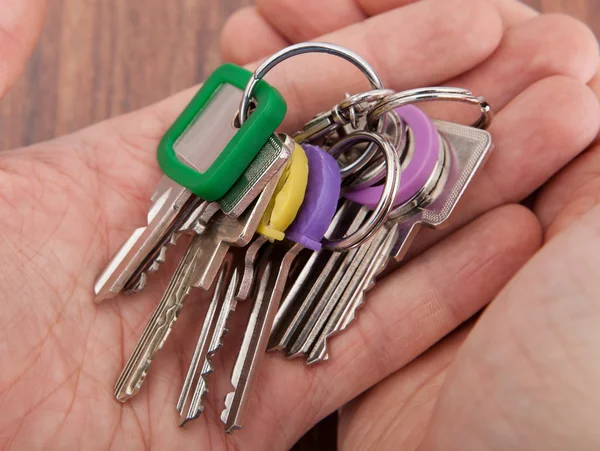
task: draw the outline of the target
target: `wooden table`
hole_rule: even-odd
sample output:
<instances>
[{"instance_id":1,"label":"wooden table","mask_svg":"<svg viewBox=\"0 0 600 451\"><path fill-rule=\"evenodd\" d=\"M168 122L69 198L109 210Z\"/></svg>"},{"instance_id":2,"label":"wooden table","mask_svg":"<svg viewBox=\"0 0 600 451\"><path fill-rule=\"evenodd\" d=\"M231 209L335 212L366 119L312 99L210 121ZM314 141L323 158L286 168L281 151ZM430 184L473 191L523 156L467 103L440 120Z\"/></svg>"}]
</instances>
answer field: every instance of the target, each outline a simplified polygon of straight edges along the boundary
<instances>
[{"instance_id":1,"label":"wooden table","mask_svg":"<svg viewBox=\"0 0 600 451\"><path fill-rule=\"evenodd\" d=\"M8 149L44 140L73 131L106 118L143 107L201 81L219 63L218 36L223 23L235 9L253 3L248 0L53 0L49 2L46 23L39 44L25 73L13 89L0 103L0 149ZM545 12L563 12L585 20L600 37L600 2L596 0L527 0L528 3ZM335 449L335 417L330 417L312 431L296 446L296 450Z\"/></svg>"}]
</instances>

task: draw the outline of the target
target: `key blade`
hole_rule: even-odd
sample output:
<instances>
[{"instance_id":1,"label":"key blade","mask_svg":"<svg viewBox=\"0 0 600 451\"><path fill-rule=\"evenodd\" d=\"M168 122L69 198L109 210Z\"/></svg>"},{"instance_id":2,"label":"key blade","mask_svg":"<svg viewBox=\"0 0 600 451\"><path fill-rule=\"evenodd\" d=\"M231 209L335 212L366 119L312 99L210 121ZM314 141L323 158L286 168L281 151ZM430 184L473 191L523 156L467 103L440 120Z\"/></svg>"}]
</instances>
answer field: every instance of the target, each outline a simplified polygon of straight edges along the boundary
<instances>
[{"instance_id":1,"label":"key blade","mask_svg":"<svg viewBox=\"0 0 600 451\"><path fill-rule=\"evenodd\" d=\"M362 247L358 254L363 254L358 267L351 277L336 305L307 356L307 364L311 365L328 359L327 346L328 339L332 337L338 329L340 324L344 317L351 295L363 281L374 259L384 240L388 236L386 228L382 227L373 237L370 241L366 242Z\"/></svg>"},{"instance_id":2,"label":"key blade","mask_svg":"<svg viewBox=\"0 0 600 451\"><path fill-rule=\"evenodd\" d=\"M195 400L189 395L194 381L199 379L199 373L198 368L201 361L204 361L204 357L207 351L210 336L214 327L215 316L225 288L225 280L227 268L223 267L216 284L201 330L184 382L176 407L176 409L180 416L180 426L197 417L200 413L194 408Z\"/></svg>"},{"instance_id":3,"label":"key blade","mask_svg":"<svg viewBox=\"0 0 600 451\"><path fill-rule=\"evenodd\" d=\"M128 281L147 256L155 249L162 238L193 196L189 191L164 176L157 190L153 196L154 201L147 216L147 225L136 229L116 253L102 272L98 277L94 285L95 301L98 302L115 296L122 291Z\"/></svg>"},{"instance_id":4,"label":"key blade","mask_svg":"<svg viewBox=\"0 0 600 451\"><path fill-rule=\"evenodd\" d=\"M267 256L264 271L261 277L251 314L234 368L231 380L234 390L225 397L225 408L221 415L221 419L225 424L226 433L232 433L234 429L239 429L243 427L246 412L250 393L259 371L266 349L269 335L278 306L281 299L291 264L303 247L295 243L290 249L280 245L272 252L276 255Z\"/></svg>"},{"instance_id":5,"label":"key blade","mask_svg":"<svg viewBox=\"0 0 600 451\"><path fill-rule=\"evenodd\" d=\"M222 303L210 341L209 346L205 354L203 363L194 393L185 419L181 425L200 416L204 409L204 400L208 392L208 377L214 370L212 361L215 354L222 346L224 337L228 330L227 325L236 306L235 294L235 290L239 282L239 270L237 267L231 276L228 288Z\"/></svg>"},{"instance_id":6,"label":"key blade","mask_svg":"<svg viewBox=\"0 0 600 451\"><path fill-rule=\"evenodd\" d=\"M247 246L253 238L260 221L277 186L278 178L274 177L253 205L249 208L237 219L226 216L222 213L218 213L211 224L200 237L204 243L197 261L195 263L195 270L191 280L192 287L207 289L212 285L219 270L226 256L230 246L241 247Z\"/></svg>"},{"instance_id":7,"label":"key blade","mask_svg":"<svg viewBox=\"0 0 600 451\"><path fill-rule=\"evenodd\" d=\"M213 213L208 203L196 197L194 197L182 210L164 236L160 239L155 248L133 274L126 284L123 290L125 294L133 294L144 289L146 285L148 276L152 273L156 272L166 260L166 255L170 247L175 246L181 235L191 233L193 226L199 222L211 219Z\"/></svg>"},{"instance_id":8,"label":"key blade","mask_svg":"<svg viewBox=\"0 0 600 451\"><path fill-rule=\"evenodd\" d=\"M325 305L317 302L323 290L329 284L333 289L339 280L335 275L331 278L329 274L335 274L339 261L344 259L345 255L324 250L312 254L299 276L293 283L279 308L270 337L269 350L285 350L289 354L291 344L298 331L304 324L309 314L316 315L320 314L319 306ZM333 221L327 236L333 234L346 236L354 232L359 228L367 214L368 210L364 207L354 213L352 202L344 201ZM306 286L311 278L314 282L307 291ZM348 214L353 218L349 225L346 221ZM312 272L313 267L317 269L318 273ZM326 294L322 297L326 299L330 296Z\"/></svg>"},{"instance_id":9,"label":"key blade","mask_svg":"<svg viewBox=\"0 0 600 451\"><path fill-rule=\"evenodd\" d=\"M189 278L194 269L194 265L201 242L199 237L194 237L168 285L158 305L154 311L115 385L114 393L117 400L124 402L134 396L139 390L144 381L152 361L165 342L191 289Z\"/></svg>"},{"instance_id":10,"label":"key blade","mask_svg":"<svg viewBox=\"0 0 600 451\"><path fill-rule=\"evenodd\" d=\"M444 171L446 179L431 195L432 201L426 206L418 209L418 213L403 221L399 231L398 241L391 254L394 259L401 261L406 254L419 229L423 225L434 228L438 228L447 222L473 178L493 149L492 137L489 132L471 127L444 121L435 120L434 123L444 140L446 147L446 158L449 163L448 170ZM394 213L389 218L394 219Z\"/></svg>"},{"instance_id":11,"label":"key blade","mask_svg":"<svg viewBox=\"0 0 600 451\"><path fill-rule=\"evenodd\" d=\"M248 247L244 259L244 268L242 280L238 291L236 295L237 300L246 300L250 295L254 287L256 264L261 250L268 242L268 238L261 235L257 235L252 243Z\"/></svg>"},{"instance_id":12,"label":"key blade","mask_svg":"<svg viewBox=\"0 0 600 451\"><path fill-rule=\"evenodd\" d=\"M363 280L354 293L352 293L349 305L347 310L344 314L338 326L333 333L337 334L345 330L352 322L356 317L356 313L360 307L364 304L367 292L375 286L376 279L383 271L386 267L389 260L390 253L397 240L398 225L396 223L389 231L384 241L381 245L372 263L370 264Z\"/></svg>"}]
</instances>

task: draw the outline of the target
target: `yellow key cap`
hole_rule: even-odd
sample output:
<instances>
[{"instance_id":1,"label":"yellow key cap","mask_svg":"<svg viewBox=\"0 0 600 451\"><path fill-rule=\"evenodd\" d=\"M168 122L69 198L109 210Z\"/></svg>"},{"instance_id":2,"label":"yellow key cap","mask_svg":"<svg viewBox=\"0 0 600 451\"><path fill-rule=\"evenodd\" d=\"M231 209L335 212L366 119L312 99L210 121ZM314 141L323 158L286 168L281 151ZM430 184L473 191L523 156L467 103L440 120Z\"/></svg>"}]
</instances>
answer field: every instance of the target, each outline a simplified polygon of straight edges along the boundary
<instances>
[{"instance_id":1,"label":"yellow key cap","mask_svg":"<svg viewBox=\"0 0 600 451\"><path fill-rule=\"evenodd\" d=\"M294 220L303 202L308 182L308 160L304 151L301 146L296 143L294 150L286 167L280 179L274 194L266 210L261 219L257 232L269 239L281 241L285 238L285 231L291 224Z\"/></svg>"}]
</instances>

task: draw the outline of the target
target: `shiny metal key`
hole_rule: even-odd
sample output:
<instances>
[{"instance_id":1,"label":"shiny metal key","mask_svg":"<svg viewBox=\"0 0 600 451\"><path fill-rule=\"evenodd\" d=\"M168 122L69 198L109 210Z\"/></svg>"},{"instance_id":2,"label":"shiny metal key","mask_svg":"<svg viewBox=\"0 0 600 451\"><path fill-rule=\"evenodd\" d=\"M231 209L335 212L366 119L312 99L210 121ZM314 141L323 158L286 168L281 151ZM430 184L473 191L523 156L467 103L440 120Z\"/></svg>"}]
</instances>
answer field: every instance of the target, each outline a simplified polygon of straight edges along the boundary
<instances>
[{"instance_id":1,"label":"shiny metal key","mask_svg":"<svg viewBox=\"0 0 600 451\"><path fill-rule=\"evenodd\" d=\"M190 224L190 218L194 220L206 211L205 218L216 212L215 207L219 207L227 214L235 218L240 216L263 190L269 182L282 168L288 160L295 145L291 138L285 135L273 135L262 148L240 178L225 195L215 203L204 202L189 191L167 177L162 178L152 198L153 203L149 211L146 226L136 229L118 251L97 279L94 288L97 302L113 297L123 291L138 291L144 287L146 273L155 270L165 257L166 247L174 242L178 234L184 231L186 223ZM186 152L187 161L194 158L200 162L203 157L202 153Z\"/></svg>"},{"instance_id":2,"label":"shiny metal key","mask_svg":"<svg viewBox=\"0 0 600 451\"><path fill-rule=\"evenodd\" d=\"M269 351L289 349L289 346L306 322L309 315L316 319L325 306L324 302L319 303L321 296L326 289L336 283L336 269L341 261L346 258L347 254L322 250L312 254L297 279L291 280L286 288L286 294L278 310L274 323L269 342ZM365 207L360 208L346 200L336 214L328 232L328 236L346 236L356 231L362 224L368 211Z\"/></svg>"},{"instance_id":3,"label":"shiny metal key","mask_svg":"<svg viewBox=\"0 0 600 451\"><path fill-rule=\"evenodd\" d=\"M397 261L401 261L404 257L421 227L440 228L447 222L479 168L483 165L487 157L493 149L492 137L488 131L449 122L435 120L434 122L444 142L445 148L445 158L444 169L439 180L430 192L413 208L400 207L391 214L389 220L399 224L398 239L390 255Z\"/></svg>"},{"instance_id":4,"label":"shiny metal key","mask_svg":"<svg viewBox=\"0 0 600 451\"><path fill-rule=\"evenodd\" d=\"M354 290L348 291L337 307L330 320L331 324L328 336L315 341L307 358L308 363L312 364L327 359L327 338L332 336L346 329L356 317L356 312L363 302L367 291L374 286L375 279L385 268L389 260L389 256L399 261L403 258L421 225L437 228L443 225L448 219L476 173L492 149L491 135L486 131L449 122L435 121L442 140L441 170L428 191L422 193L415 205L400 206L391 216L385 226L389 234L361 280Z\"/></svg>"},{"instance_id":5,"label":"shiny metal key","mask_svg":"<svg viewBox=\"0 0 600 451\"><path fill-rule=\"evenodd\" d=\"M227 323L236 306L235 293L239 284L239 266L232 255L228 255L229 261L224 264L219 277L216 290L204 320L192 359L189 366L183 386L176 408L180 416L180 426L199 417L204 408L204 399L208 391L208 384L207 377L213 371L212 358L217 351L221 347L226 330Z\"/></svg>"},{"instance_id":6,"label":"shiny metal key","mask_svg":"<svg viewBox=\"0 0 600 451\"><path fill-rule=\"evenodd\" d=\"M359 304L354 302L357 298L357 293L362 293L362 288L371 285L374 275L380 265L382 259L388 260L389 252L397 237L396 230L397 226L393 226L391 231L384 227L375 235L371 241L362 245L368 248L363 259L347 285L342 295L337 301L331 314L316 339L310 345L310 351L307 356L307 364L311 365L328 359L327 340L343 330L346 321L356 310Z\"/></svg>"},{"instance_id":7,"label":"shiny metal key","mask_svg":"<svg viewBox=\"0 0 600 451\"><path fill-rule=\"evenodd\" d=\"M148 212L147 225L136 229L124 243L98 277L94 285L95 301L98 302L115 296L122 291L135 272L153 252L160 248L171 239L172 235L178 228L177 222L185 221L185 215L190 213L203 201L193 195L189 191L167 177L163 177L152 197L152 205Z\"/></svg>"},{"instance_id":8,"label":"shiny metal key","mask_svg":"<svg viewBox=\"0 0 600 451\"><path fill-rule=\"evenodd\" d=\"M272 245L269 254L262 257L261 269L258 274L260 279L254 298L253 306L238 356L233 371L231 382L234 390L225 396L225 408L220 416L225 425L226 432L231 433L235 429L243 427L245 417L248 407L248 402L252 387L257 377L266 349L269 335L285 285L291 265L298 254L304 248L301 244L285 243Z\"/></svg>"},{"instance_id":9,"label":"shiny metal key","mask_svg":"<svg viewBox=\"0 0 600 451\"><path fill-rule=\"evenodd\" d=\"M161 349L171 330L192 288L210 289L220 269L230 245L244 247L251 239L278 183L278 177L274 177L253 205L237 220L218 213L204 233L200 235L193 236L186 251L177 268L159 304L155 310L128 361L115 386L115 397L120 401L124 402L136 394L143 382L156 352Z\"/></svg>"},{"instance_id":10,"label":"shiny metal key","mask_svg":"<svg viewBox=\"0 0 600 451\"><path fill-rule=\"evenodd\" d=\"M331 317L340 309L339 304L363 277L385 235L385 230L380 229L370 240L360 246L349 251L345 259L337 270L334 279L320 297L318 305L306 322L302 324L302 328L298 337L294 339L286 354L289 358L293 358L311 354L315 345L320 342L324 342L333 330L336 323Z\"/></svg>"}]
</instances>

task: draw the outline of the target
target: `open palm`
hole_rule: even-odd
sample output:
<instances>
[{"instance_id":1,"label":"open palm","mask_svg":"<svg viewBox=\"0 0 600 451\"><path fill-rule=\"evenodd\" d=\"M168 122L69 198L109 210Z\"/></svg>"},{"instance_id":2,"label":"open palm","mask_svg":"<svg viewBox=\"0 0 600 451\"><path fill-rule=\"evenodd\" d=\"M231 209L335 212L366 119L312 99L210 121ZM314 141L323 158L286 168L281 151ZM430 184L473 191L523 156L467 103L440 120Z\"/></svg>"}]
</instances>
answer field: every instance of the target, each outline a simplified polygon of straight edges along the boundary
<instances>
[{"instance_id":1,"label":"open palm","mask_svg":"<svg viewBox=\"0 0 600 451\"><path fill-rule=\"evenodd\" d=\"M579 24L564 17L546 17L510 27L495 5L485 0L425 0L393 10L406 0L338 1L330 14L320 1L260 0L256 9L247 9L233 17L224 31L223 48L226 58L245 65L287 44L317 37L352 48L374 65L387 87L398 90L442 83L467 87L489 99L498 113L492 130L497 149L445 233L423 233L416 246L423 253L384 279L349 332L331 341L332 361L313 368L272 355L265 359L244 430L226 437L219 419L234 349L221 353L203 419L179 430L174 407L198 329L205 295L198 293L191 299L138 396L122 406L112 398L112 386L165 287L174 259L153 278L144 293L93 305L93 279L132 229L143 223L151 192L160 175L154 153L159 139L194 91L186 92L141 111L116 118L54 141L0 154L0 445L4 449L137 449L141 448L286 449L314 423L416 358L492 300L541 244L540 226L531 212L514 204L529 196L591 143L599 127L600 110L593 92L585 86L599 64L595 39ZM367 88L360 75L339 61L308 55L288 62L269 79L287 98L290 112L284 126L292 131L312 115L331 106L347 92ZM33 6L40 1L0 0L0 7L13 11L4 29L24 49L34 43L35 28L16 24L21 20L40 22ZM0 73L0 87L13 80L26 56L15 51Z\"/></svg>"}]
</instances>

